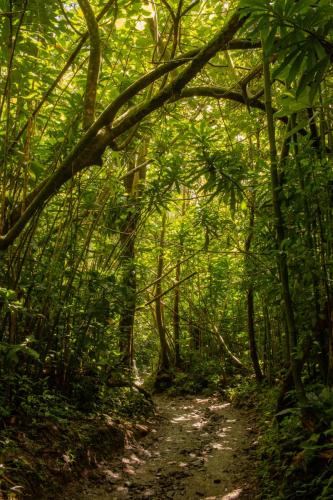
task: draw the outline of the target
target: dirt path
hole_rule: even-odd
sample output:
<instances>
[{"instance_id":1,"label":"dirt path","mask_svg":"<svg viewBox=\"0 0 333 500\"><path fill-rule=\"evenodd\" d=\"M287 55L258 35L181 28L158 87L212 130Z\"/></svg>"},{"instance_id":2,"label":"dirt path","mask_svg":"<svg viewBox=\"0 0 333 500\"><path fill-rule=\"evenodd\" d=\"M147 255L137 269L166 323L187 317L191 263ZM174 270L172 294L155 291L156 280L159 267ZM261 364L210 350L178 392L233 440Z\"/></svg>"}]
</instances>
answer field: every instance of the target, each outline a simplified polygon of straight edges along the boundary
<instances>
[{"instance_id":1,"label":"dirt path","mask_svg":"<svg viewBox=\"0 0 333 500\"><path fill-rule=\"evenodd\" d=\"M252 454L256 437L248 415L215 397L185 397L171 399L163 396L156 398L159 414L155 428L144 438L139 443L128 445L123 456L113 463L101 465L103 481L98 485L84 484L79 494L70 496L72 498L108 500L129 499L152 499L156 500L173 499L177 500L203 498L207 500L255 499L256 495L254 478L255 464Z\"/></svg>"}]
</instances>

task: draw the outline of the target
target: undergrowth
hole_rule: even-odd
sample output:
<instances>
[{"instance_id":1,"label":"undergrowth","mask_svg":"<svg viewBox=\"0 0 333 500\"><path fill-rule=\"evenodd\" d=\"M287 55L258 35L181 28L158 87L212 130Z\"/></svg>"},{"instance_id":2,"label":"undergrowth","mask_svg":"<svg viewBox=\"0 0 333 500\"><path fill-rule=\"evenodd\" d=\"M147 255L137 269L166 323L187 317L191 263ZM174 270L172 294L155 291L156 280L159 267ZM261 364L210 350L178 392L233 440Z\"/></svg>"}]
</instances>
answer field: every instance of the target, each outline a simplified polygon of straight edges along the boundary
<instances>
[{"instance_id":1,"label":"undergrowth","mask_svg":"<svg viewBox=\"0 0 333 500\"><path fill-rule=\"evenodd\" d=\"M2 377L0 389L0 498L44 498L44 491L56 493L59 486L84 470L93 470L101 459L111 458L115 452L123 447L125 442L141 432L140 426L153 411L151 403L143 394L131 387L111 388L100 378L83 376L73 383L68 394L51 385L47 378L36 380L24 376L11 374L9 382L7 375Z\"/></svg>"},{"instance_id":2,"label":"undergrowth","mask_svg":"<svg viewBox=\"0 0 333 500\"><path fill-rule=\"evenodd\" d=\"M312 384L307 387L308 407L302 407L296 404L277 412L276 410L278 391L277 387L258 386L252 381L243 382L227 391L233 403L243 406L255 407L258 415L259 430L259 443L257 451L259 467L258 471L261 489L261 498L269 500L327 500L333 498L333 391L319 384ZM295 401L294 393L289 393L289 401Z\"/></svg>"},{"instance_id":3,"label":"undergrowth","mask_svg":"<svg viewBox=\"0 0 333 500\"><path fill-rule=\"evenodd\" d=\"M203 394L209 395L221 389L223 384L224 376L224 369L218 361L214 360L205 360L200 362L193 356L190 363L187 364L187 366L180 370L175 370L172 375L172 385L168 388L168 393L173 396L189 394L190 395Z\"/></svg>"}]
</instances>

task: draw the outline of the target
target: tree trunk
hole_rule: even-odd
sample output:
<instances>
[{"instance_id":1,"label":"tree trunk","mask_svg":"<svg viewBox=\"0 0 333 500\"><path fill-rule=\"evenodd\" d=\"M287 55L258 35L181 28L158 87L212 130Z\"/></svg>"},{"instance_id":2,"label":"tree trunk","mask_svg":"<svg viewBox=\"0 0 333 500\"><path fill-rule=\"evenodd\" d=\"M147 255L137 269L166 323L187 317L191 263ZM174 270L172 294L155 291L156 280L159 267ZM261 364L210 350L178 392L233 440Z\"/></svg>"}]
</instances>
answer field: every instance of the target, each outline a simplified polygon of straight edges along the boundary
<instances>
[{"instance_id":1,"label":"tree trunk","mask_svg":"<svg viewBox=\"0 0 333 500\"><path fill-rule=\"evenodd\" d=\"M257 382L261 383L263 379L263 375L260 367L255 336L254 319L254 297L253 286L249 286L247 293L247 307L248 327L249 345L251 358L256 378Z\"/></svg>"},{"instance_id":2,"label":"tree trunk","mask_svg":"<svg viewBox=\"0 0 333 500\"><path fill-rule=\"evenodd\" d=\"M270 151L271 182L272 192L272 197L275 219L275 224L277 243L277 260L281 283L287 326L288 326L290 349L290 361L295 389L300 402L306 402L306 397L301 377L301 366L297 354L298 333L294 313L293 303L290 290L288 261L286 252L284 248L285 232L285 225L281 205L281 185L279 179L277 153L275 134L275 128L273 115L269 61L267 56L264 52L264 74L265 100Z\"/></svg>"},{"instance_id":3,"label":"tree trunk","mask_svg":"<svg viewBox=\"0 0 333 500\"><path fill-rule=\"evenodd\" d=\"M174 296L173 319L174 336L175 356L175 366L179 368L181 364L180 341L180 318L179 314L180 294L180 286L178 285L175 289ZM181 269L181 259L183 252L184 241L183 236L180 232L179 241L179 251L177 259L176 267L176 271L175 275L176 283L180 283ZM186 189L187 188L183 187L183 200L182 207L181 216L184 217L186 208Z\"/></svg>"},{"instance_id":4,"label":"tree trunk","mask_svg":"<svg viewBox=\"0 0 333 500\"><path fill-rule=\"evenodd\" d=\"M132 224L131 232L128 225L127 227L128 232L121 232L120 241L123 248L121 258L123 270L123 274L122 283L126 291L126 295L123 299L123 306L120 314L119 325L119 346L121 354L121 358L122 364L130 369L133 367L133 329L135 316L136 300L136 285L135 262L135 229Z\"/></svg>"},{"instance_id":5,"label":"tree trunk","mask_svg":"<svg viewBox=\"0 0 333 500\"><path fill-rule=\"evenodd\" d=\"M309 263L309 268L311 275L314 300L313 302L315 317L315 324L319 324L322 313L320 303L320 284L319 280L320 270L318 266L320 258L317 253L318 250L314 241L314 226L308 198L306 191L306 182L302 170L302 165L299 154L298 136L296 132L293 136L293 141L297 171L301 193L301 198L304 209L305 239L306 246L311 254L311 259ZM318 362L323 379L326 383L329 369L328 367L329 363L328 359L327 338L323 331L318 338L320 345L320 352L318 356ZM317 132L317 128L313 119L313 111L310 107L308 114L312 121L310 122L312 139L317 141L316 149L320 148L320 139ZM297 124L296 119L296 113L292 117L292 128L295 128ZM325 287L327 293L329 288ZM319 220L319 227L322 225Z\"/></svg>"},{"instance_id":6,"label":"tree trunk","mask_svg":"<svg viewBox=\"0 0 333 500\"><path fill-rule=\"evenodd\" d=\"M124 182L128 200L127 215L123 223L120 227L121 265L123 270L122 283L126 293L123 299L123 307L120 313L119 326L119 345L121 356L122 364L132 370L134 361L133 344L133 332L135 316L137 288L135 262L135 243L138 223L140 216L140 196L142 196L146 174L146 163L142 161L146 153L146 146L143 146L136 158L136 163L143 166L137 171L131 162L127 165L128 171L132 173L124 178Z\"/></svg>"},{"instance_id":7,"label":"tree trunk","mask_svg":"<svg viewBox=\"0 0 333 500\"><path fill-rule=\"evenodd\" d=\"M252 282L248 285L247 294L247 311L248 333L249 344L250 354L256 378L259 383L263 380L263 375L260 367L258 355L255 335L254 308L254 290ZM246 239L245 246L245 254L246 266L249 271L250 259L250 253L251 245L253 237L254 223L254 194L250 201L250 208L249 233Z\"/></svg>"},{"instance_id":8,"label":"tree trunk","mask_svg":"<svg viewBox=\"0 0 333 500\"><path fill-rule=\"evenodd\" d=\"M158 281L156 287L156 297L158 297L155 302L155 311L158 333L160 341L160 357L159 372L168 372L171 365L170 355L170 351L169 346L167 340L166 333L163 316L163 305L161 296L162 294L162 282L161 278L163 274L164 262L164 249L165 241L166 219L166 213L163 214L162 221L162 227L160 237L160 249L158 258L157 277Z\"/></svg>"},{"instance_id":9,"label":"tree trunk","mask_svg":"<svg viewBox=\"0 0 333 500\"><path fill-rule=\"evenodd\" d=\"M180 289L179 285L175 287L174 296L173 319L174 336L175 354L175 366L179 368L181 363L180 346L180 320L179 313L180 293ZM180 260L178 257L176 268L176 282L178 283L180 279L180 273L181 269Z\"/></svg>"}]
</instances>

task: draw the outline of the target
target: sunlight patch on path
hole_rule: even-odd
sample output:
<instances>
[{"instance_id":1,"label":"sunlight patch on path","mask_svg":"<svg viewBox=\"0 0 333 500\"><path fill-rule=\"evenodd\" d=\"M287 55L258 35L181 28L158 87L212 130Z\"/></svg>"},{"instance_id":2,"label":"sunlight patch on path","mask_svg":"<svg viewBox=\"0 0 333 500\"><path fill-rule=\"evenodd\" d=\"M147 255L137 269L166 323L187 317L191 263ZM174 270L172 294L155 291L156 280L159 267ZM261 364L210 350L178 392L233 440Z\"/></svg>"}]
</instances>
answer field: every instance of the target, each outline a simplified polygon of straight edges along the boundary
<instances>
[{"instance_id":1,"label":"sunlight patch on path","mask_svg":"<svg viewBox=\"0 0 333 500\"><path fill-rule=\"evenodd\" d=\"M160 395L157 399L160 415L153 431L137 443L128 443L123 455L117 464L104 464L105 483L98 487L86 489L80 497L89 500L137 500L141 499L162 500L194 500L198 499L213 500L251 500L255 497L251 480L254 464L247 454L250 438L248 417L227 402L221 402L218 397L203 398L199 397L181 397L172 399Z\"/></svg>"}]
</instances>

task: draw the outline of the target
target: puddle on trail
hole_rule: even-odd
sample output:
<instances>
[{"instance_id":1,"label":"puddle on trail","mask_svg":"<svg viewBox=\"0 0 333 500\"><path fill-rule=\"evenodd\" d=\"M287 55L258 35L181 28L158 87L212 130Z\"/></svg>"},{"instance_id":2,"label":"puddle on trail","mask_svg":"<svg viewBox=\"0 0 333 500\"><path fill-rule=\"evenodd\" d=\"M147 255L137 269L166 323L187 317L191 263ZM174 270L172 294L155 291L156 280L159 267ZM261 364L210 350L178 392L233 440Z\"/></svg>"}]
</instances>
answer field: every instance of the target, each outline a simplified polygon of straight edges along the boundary
<instances>
[{"instance_id":1,"label":"puddle on trail","mask_svg":"<svg viewBox=\"0 0 333 500\"><path fill-rule=\"evenodd\" d=\"M205 499L213 500L254 499L256 495L255 488L255 463L253 453L255 435L248 415L215 397L187 397L171 399L164 396L156 397L159 413L159 421L155 429L138 443L128 445L122 457L112 463L99 464L98 484L87 483L70 494L72 499L102 500L143 499L166 500L164 499L185 500Z\"/></svg>"}]
</instances>

